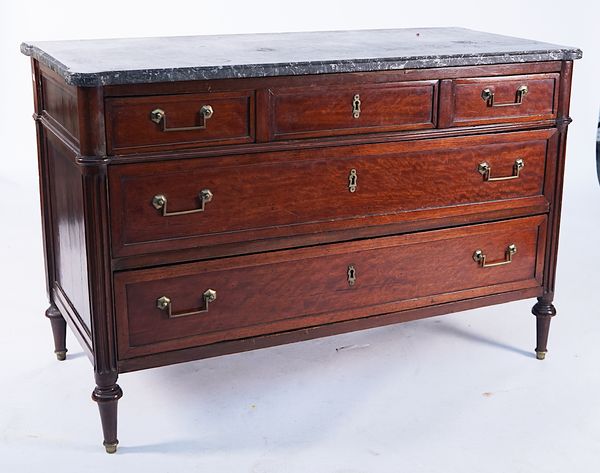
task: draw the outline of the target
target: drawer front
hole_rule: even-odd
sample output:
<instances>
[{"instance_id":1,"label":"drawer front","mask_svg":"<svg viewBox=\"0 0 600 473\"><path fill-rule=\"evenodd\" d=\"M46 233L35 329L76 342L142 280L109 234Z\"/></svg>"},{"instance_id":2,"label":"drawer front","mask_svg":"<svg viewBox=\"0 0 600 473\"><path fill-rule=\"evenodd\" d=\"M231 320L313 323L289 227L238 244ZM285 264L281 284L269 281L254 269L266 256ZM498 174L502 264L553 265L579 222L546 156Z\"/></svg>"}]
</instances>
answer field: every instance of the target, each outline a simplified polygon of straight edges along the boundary
<instances>
[{"instance_id":1,"label":"drawer front","mask_svg":"<svg viewBox=\"0 0 600 473\"><path fill-rule=\"evenodd\" d=\"M124 272L114 275L119 339L119 358L123 358L318 325L473 297L540 286L542 276L546 216L537 216L494 223L308 248L229 258L176 266Z\"/></svg>"},{"instance_id":2,"label":"drawer front","mask_svg":"<svg viewBox=\"0 0 600 473\"><path fill-rule=\"evenodd\" d=\"M240 143L254 142L254 91L240 91L236 92L178 95L164 95L107 99L106 105L106 123L110 152L115 154L177 149Z\"/></svg>"},{"instance_id":3,"label":"drawer front","mask_svg":"<svg viewBox=\"0 0 600 473\"><path fill-rule=\"evenodd\" d=\"M444 81L442 88L442 103L440 115L440 127L462 126L497 123L545 120L556 118L556 114L558 95L559 73L542 74L459 79Z\"/></svg>"},{"instance_id":4,"label":"drawer front","mask_svg":"<svg viewBox=\"0 0 600 473\"><path fill-rule=\"evenodd\" d=\"M434 128L437 94L437 81L416 81L410 82L375 84L363 84L359 83L340 86L326 87L322 86L314 87L273 88L268 91L269 99L270 137L275 140L381 132L388 132L413 129Z\"/></svg>"},{"instance_id":5,"label":"drawer front","mask_svg":"<svg viewBox=\"0 0 600 473\"><path fill-rule=\"evenodd\" d=\"M371 146L341 147L241 156L111 166L109 172L113 254L119 256L306 234L325 231L413 221L467 213L470 205L482 213L481 203L505 202L508 209L517 199L530 198L544 201L543 192L547 144L552 131L538 131Z\"/></svg>"}]
</instances>

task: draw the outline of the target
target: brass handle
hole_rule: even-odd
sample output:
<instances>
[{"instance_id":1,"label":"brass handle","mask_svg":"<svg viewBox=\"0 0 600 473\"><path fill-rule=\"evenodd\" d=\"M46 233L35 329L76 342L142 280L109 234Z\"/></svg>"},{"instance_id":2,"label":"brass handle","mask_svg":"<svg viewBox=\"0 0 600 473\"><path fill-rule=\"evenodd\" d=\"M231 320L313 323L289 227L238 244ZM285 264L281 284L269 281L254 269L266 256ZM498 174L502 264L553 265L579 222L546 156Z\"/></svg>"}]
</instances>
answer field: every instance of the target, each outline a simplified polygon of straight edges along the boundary
<instances>
[{"instance_id":1,"label":"brass handle","mask_svg":"<svg viewBox=\"0 0 600 473\"><path fill-rule=\"evenodd\" d=\"M505 255L505 260L501 261L489 263L486 262L486 257L485 253L481 250L476 250L473 255L473 260L480 265L479 266L483 268L488 267L492 267L504 265L511 263L513 255L517 253L517 248L515 244L511 244L506 248Z\"/></svg>"},{"instance_id":2,"label":"brass handle","mask_svg":"<svg viewBox=\"0 0 600 473\"><path fill-rule=\"evenodd\" d=\"M522 85L517 89L516 94L515 101L507 103L494 103L494 93L491 89L487 88L482 91L481 96L486 103L488 107L497 107L516 106L522 104L523 98L528 92L528 88L526 85Z\"/></svg>"},{"instance_id":3,"label":"brass handle","mask_svg":"<svg viewBox=\"0 0 600 473\"><path fill-rule=\"evenodd\" d=\"M163 109L158 108L152 111L150 117L152 121L158 124L162 124L161 131L165 132L180 131L188 131L201 130L206 129L206 124L207 120L211 118L214 112L212 107L209 105L205 105L200 108L199 113L203 118L203 124L198 126L184 127L175 127L167 128L167 120L166 113Z\"/></svg>"},{"instance_id":4,"label":"brass handle","mask_svg":"<svg viewBox=\"0 0 600 473\"><path fill-rule=\"evenodd\" d=\"M478 171L483 177L483 181L489 182L498 181L502 181L515 179L520 177L520 172L524 165L524 159L519 158L514 161L512 175L508 176L496 177L491 177L491 165L486 162L481 162L478 166Z\"/></svg>"},{"instance_id":5,"label":"brass handle","mask_svg":"<svg viewBox=\"0 0 600 473\"><path fill-rule=\"evenodd\" d=\"M359 118L361 111L361 103L360 96L359 94L355 94L353 98L352 105L352 110L353 116L355 119Z\"/></svg>"},{"instance_id":6,"label":"brass handle","mask_svg":"<svg viewBox=\"0 0 600 473\"><path fill-rule=\"evenodd\" d=\"M162 216L173 216L190 214L199 212L203 212L205 209L205 204L211 201L213 197L213 193L208 189L203 189L198 196L202 205L199 208L195 209L181 211L169 212L167 210L167 197L162 194L158 194L153 197L152 204L157 210L162 210Z\"/></svg>"},{"instance_id":7,"label":"brass handle","mask_svg":"<svg viewBox=\"0 0 600 473\"><path fill-rule=\"evenodd\" d=\"M187 312L173 313L172 308L172 303L171 299L166 296L162 296L157 299L156 304L157 308L167 312L169 318L175 318L187 316L195 315L208 312L209 303L213 302L217 299L217 294L215 290L211 289L207 289L203 294L204 308L199 310L195 310Z\"/></svg>"}]
</instances>

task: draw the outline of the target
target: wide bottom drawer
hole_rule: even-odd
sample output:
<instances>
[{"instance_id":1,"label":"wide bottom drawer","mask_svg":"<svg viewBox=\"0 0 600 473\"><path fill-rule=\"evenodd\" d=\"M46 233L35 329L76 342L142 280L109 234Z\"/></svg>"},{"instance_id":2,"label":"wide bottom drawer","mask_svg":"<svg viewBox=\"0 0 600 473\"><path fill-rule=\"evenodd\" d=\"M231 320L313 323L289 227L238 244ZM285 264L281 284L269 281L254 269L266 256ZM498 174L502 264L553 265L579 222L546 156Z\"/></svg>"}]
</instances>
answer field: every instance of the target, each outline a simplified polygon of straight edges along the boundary
<instances>
[{"instance_id":1,"label":"wide bottom drawer","mask_svg":"<svg viewBox=\"0 0 600 473\"><path fill-rule=\"evenodd\" d=\"M307 248L228 258L157 268L116 273L114 281L120 359L346 320L491 294L539 286L541 282L545 241L546 216L535 216L506 221Z\"/></svg>"}]
</instances>

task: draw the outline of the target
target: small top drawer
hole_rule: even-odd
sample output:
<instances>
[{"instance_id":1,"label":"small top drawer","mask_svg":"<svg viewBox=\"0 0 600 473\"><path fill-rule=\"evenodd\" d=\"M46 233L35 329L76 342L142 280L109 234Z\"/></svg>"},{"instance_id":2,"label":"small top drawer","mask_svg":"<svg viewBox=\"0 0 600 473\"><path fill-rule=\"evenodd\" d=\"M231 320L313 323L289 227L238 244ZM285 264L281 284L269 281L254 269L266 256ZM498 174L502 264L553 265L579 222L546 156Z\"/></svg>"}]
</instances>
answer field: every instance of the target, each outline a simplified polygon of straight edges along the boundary
<instances>
[{"instance_id":1,"label":"small top drawer","mask_svg":"<svg viewBox=\"0 0 600 473\"><path fill-rule=\"evenodd\" d=\"M369 133L431 128L435 127L437 93L437 81L413 81L415 82L369 83L358 83L339 86L289 87L268 89L268 101L269 139L276 140Z\"/></svg>"},{"instance_id":2,"label":"small top drawer","mask_svg":"<svg viewBox=\"0 0 600 473\"><path fill-rule=\"evenodd\" d=\"M107 100L106 108L108 144L110 153L119 154L231 144L254 142L254 91L237 91L216 93L113 98Z\"/></svg>"},{"instance_id":3,"label":"small top drawer","mask_svg":"<svg viewBox=\"0 0 600 473\"><path fill-rule=\"evenodd\" d=\"M449 127L512 122L535 121L555 118L557 103L559 79L559 74L554 73L546 74L521 75L498 77L468 78L442 81L441 88L441 102L439 124L440 128Z\"/></svg>"}]
</instances>

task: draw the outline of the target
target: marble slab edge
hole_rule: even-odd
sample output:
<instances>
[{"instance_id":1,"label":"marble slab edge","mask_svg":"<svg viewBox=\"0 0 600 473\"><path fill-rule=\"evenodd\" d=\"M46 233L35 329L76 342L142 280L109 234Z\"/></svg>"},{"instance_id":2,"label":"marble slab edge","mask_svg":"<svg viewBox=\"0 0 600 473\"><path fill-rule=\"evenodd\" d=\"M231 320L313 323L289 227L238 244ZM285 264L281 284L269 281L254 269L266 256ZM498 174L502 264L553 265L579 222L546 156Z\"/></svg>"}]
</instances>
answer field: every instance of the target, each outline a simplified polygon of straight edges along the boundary
<instances>
[{"instance_id":1,"label":"marble slab edge","mask_svg":"<svg viewBox=\"0 0 600 473\"><path fill-rule=\"evenodd\" d=\"M503 53L468 54L462 55L413 56L405 58L378 58L263 64L253 64L151 69L144 69L83 73L71 72L68 67L36 46L22 43L20 48L22 53L35 59L55 72L64 79L67 84L80 87L96 87L100 86L182 81L305 75L356 72L387 71L395 70L520 63L550 61L576 60L582 58L582 50L574 48L551 50Z\"/></svg>"}]
</instances>

